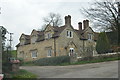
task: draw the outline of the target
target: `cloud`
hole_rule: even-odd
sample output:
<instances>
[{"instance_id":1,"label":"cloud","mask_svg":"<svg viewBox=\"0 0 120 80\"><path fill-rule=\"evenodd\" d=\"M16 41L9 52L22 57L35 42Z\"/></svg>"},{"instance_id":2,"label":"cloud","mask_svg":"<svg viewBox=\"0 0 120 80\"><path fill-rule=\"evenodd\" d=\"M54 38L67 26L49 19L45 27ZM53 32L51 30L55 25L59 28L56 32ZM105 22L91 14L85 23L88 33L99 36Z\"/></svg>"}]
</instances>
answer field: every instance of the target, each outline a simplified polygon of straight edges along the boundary
<instances>
[{"instance_id":1,"label":"cloud","mask_svg":"<svg viewBox=\"0 0 120 80\"><path fill-rule=\"evenodd\" d=\"M2 9L1 9L0 20L0 25L2 25L6 28L7 28L8 31L14 33L13 38L13 43L14 47L19 41L19 38L22 33L29 34L31 33L32 29L40 29L43 24L42 18L46 16L47 16L47 14L51 12L60 13L64 21L64 16L70 14L72 17L72 21L73 27L74 25L77 29L77 21L78 23L81 19L82 21L82 17L79 11L79 8L81 4L80 2L81 0L80 1L76 0L73 2L72 1L74 0L71 0L68 2L63 1L65 0L2 0L2 2L0 4ZM76 1L78 1L79 2L75 2Z\"/></svg>"}]
</instances>

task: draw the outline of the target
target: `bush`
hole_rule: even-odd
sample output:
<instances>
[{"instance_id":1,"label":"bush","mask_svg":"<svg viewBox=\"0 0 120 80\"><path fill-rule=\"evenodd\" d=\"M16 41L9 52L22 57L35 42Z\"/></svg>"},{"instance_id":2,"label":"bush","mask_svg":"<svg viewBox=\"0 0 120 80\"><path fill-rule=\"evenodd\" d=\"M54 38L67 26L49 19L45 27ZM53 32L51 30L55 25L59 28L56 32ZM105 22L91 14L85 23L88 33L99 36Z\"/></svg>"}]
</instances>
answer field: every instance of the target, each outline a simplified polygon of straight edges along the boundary
<instances>
[{"instance_id":1,"label":"bush","mask_svg":"<svg viewBox=\"0 0 120 80\"><path fill-rule=\"evenodd\" d=\"M21 66L24 62L24 59L22 58L18 58L19 62L20 60L20 64Z\"/></svg>"},{"instance_id":2,"label":"bush","mask_svg":"<svg viewBox=\"0 0 120 80\"><path fill-rule=\"evenodd\" d=\"M96 46L96 50L98 53L99 54L105 53L109 52L110 48L110 46L108 38L105 32L101 32L99 35Z\"/></svg>"},{"instance_id":3,"label":"bush","mask_svg":"<svg viewBox=\"0 0 120 80\"><path fill-rule=\"evenodd\" d=\"M42 66L54 65L58 65L64 63L70 63L70 57L68 56L61 56L57 57L43 58L32 62L34 63L34 64Z\"/></svg>"}]
</instances>

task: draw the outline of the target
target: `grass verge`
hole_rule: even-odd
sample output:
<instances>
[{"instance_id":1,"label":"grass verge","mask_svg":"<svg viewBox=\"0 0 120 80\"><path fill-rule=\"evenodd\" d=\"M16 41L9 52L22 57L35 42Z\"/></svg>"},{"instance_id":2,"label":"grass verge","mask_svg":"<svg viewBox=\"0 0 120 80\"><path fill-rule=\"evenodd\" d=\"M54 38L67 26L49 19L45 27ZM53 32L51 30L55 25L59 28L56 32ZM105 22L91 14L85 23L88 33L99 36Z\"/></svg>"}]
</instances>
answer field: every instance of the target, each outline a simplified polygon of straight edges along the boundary
<instances>
[{"instance_id":1,"label":"grass verge","mask_svg":"<svg viewBox=\"0 0 120 80\"><path fill-rule=\"evenodd\" d=\"M36 78L38 77L34 74L27 71L23 69L21 69L17 72L11 72L10 74L12 79L13 78Z\"/></svg>"},{"instance_id":2,"label":"grass verge","mask_svg":"<svg viewBox=\"0 0 120 80\"><path fill-rule=\"evenodd\" d=\"M58 66L62 66L73 65L85 64L90 63L95 63L102 62L111 61L120 60L120 57L110 57L112 58L107 58L99 59L95 59L87 61L80 61L73 63L63 63L58 65Z\"/></svg>"}]
</instances>

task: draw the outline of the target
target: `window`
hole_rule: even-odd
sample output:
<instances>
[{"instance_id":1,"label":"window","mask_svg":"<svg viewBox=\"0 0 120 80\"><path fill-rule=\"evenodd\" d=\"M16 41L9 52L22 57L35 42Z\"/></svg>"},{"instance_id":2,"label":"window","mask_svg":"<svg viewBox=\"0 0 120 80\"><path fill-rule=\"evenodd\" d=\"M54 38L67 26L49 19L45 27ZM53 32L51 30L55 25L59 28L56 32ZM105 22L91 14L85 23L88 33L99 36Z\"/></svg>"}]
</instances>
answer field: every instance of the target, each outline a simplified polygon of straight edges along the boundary
<instances>
[{"instance_id":1,"label":"window","mask_svg":"<svg viewBox=\"0 0 120 80\"><path fill-rule=\"evenodd\" d=\"M25 55L24 57L24 51L21 51L19 55L19 57L24 59Z\"/></svg>"},{"instance_id":2,"label":"window","mask_svg":"<svg viewBox=\"0 0 120 80\"><path fill-rule=\"evenodd\" d=\"M69 36L69 31L67 31L67 36Z\"/></svg>"},{"instance_id":3,"label":"window","mask_svg":"<svg viewBox=\"0 0 120 80\"><path fill-rule=\"evenodd\" d=\"M67 37L69 38L73 38L73 32L71 31L67 31Z\"/></svg>"},{"instance_id":4,"label":"window","mask_svg":"<svg viewBox=\"0 0 120 80\"><path fill-rule=\"evenodd\" d=\"M31 54L32 58L37 58L37 50L33 50L32 52L31 50Z\"/></svg>"},{"instance_id":5,"label":"window","mask_svg":"<svg viewBox=\"0 0 120 80\"><path fill-rule=\"evenodd\" d=\"M32 35L31 42L31 43L35 43L37 39L37 36L36 35Z\"/></svg>"},{"instance_id":6,"label":"window","mask_svg":"<svg viewBox=\"0 0 120 80\"><path fill-rule=\"evenodd\" d=\"M20 45L24 45L25 41L26 40L22 39L20 41Z\"/></svg>"},{"instance_id":7,"label":"window","mask_svg":"<svg viewBox=\"0 0 120 80\"><path fill-rule=\"evenodd\" d=\"M51 33L46 33L45 36L46 39L50 39L52 37Z\"/></svg>"},{"instance_id":8,"label":"window","mask_svg":"<svg viewBox=\"0 0 120 80\"><path fill-rule=\"evenodd\" d=\"M51 37L51 33L48 33L47 35L49 40Z\"/></svg>"},{"instance_id":9,"label":"window","mask_svg":"<svg viewBox=\"0 0 120 80\"><path fill-rule=\"evenodd\" d=\"M88 36L88 40L92 40L92 34L89 33Z\"/></svg>"},{"instance_id":10,"label":"window","mask_svg":"<svg viewBox=\"0 0 120 80\"><path fill-rule=\"evenodd\" d=\"M52 55L52 49L48 49L47 57L51 57Z\"/></svg>"}]
</instances>

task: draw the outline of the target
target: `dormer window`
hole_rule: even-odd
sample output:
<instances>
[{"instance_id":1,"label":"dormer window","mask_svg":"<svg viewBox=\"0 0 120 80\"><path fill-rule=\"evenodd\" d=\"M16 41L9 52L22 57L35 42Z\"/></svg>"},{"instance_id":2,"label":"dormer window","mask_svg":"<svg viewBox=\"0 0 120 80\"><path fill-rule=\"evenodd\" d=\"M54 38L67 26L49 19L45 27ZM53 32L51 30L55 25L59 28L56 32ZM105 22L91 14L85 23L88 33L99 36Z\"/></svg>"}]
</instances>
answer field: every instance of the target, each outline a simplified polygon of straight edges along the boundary
<instances>
[{"instance_id":1,"label":"dormer window","mask_svg":"<svg viewBox=\"0 0 120 80\"><path fill-rule=\"evenodd\" d=\"M52 36L52 34L50 33L46 33L45 36L46 39L50 39Z\"/></svg>"},{"instance_id":2,"label":"dormer window","mask_svg":"<svg viewBox=\"0 0 120 80\"><path fill-rule=\"evenodd\" d=\"M24 45L25 44L25 40L22 38L20 41L20 45Z\"/></svg>"},{"instance_id":3,"label":"dormer window","mask_svg":"<svg viewBox=\"0 0 120 80\"><path fill-rule=\"evenodd\" d=\"M68 30L67 31L67 38L73 38L73 32Z\"/></svg>"},{"instance_id":4,"label":"dormer window","mask_svg":"<svg viewBox=\"0 0 120 80\"><path fill-rule=\"evenodd\" d=\"M36 35L32 35L31 39L31 43L35 43L37 39L37 36Z\"/></svg>"},{"instance_id":5,"label":"dormer window","mask_svg":"<svg viewBox=\"0 0 120 80\"><path fill-rule=\"evenodd\" d=\"M88 40L92 40L93 35L90 33L88 35Z\"/></svg>"}]
</instances>

